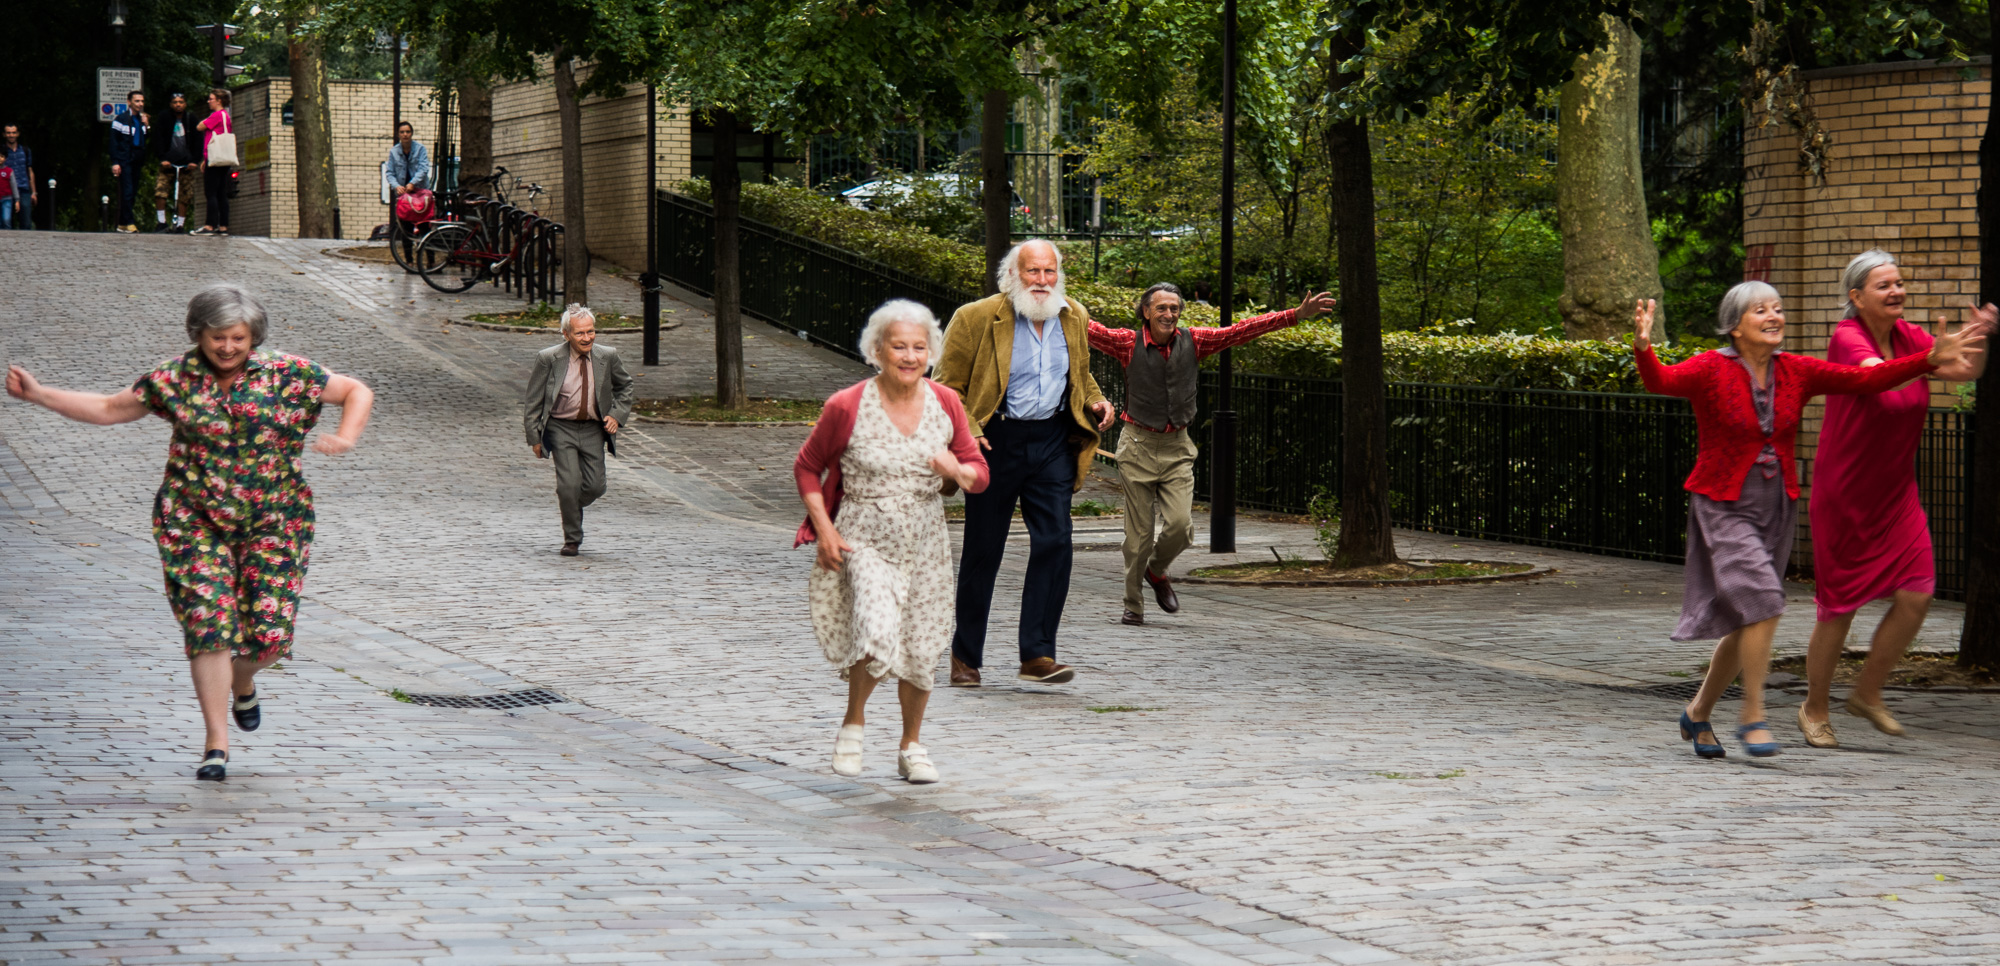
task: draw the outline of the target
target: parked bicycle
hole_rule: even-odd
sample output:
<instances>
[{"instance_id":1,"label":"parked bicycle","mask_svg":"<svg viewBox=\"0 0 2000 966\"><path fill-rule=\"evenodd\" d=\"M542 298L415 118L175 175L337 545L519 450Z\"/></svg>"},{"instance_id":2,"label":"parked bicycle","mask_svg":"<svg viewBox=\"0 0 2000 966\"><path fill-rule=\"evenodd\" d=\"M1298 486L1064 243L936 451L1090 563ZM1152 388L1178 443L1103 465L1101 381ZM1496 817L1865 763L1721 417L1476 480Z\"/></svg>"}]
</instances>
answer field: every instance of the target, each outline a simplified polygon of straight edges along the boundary
<instances>
[{"instance_id":1,"label":"parked bicycle","mask_svg":"<svg viewBox=\"0 0 2000 966\"><path fill-rule=\"evenodd\" d=\"M467 193L459 193L454 206L456 220L438 222L422 236L415 259L422 279L435 290L453 294L464 291L481 281L501 283L525 296L558 302L561 259L559 240L561 226L530 211ZM537 184L515 181L515 187L525 187L531 202L545 190Z\"/></svg>"}]
</instances>

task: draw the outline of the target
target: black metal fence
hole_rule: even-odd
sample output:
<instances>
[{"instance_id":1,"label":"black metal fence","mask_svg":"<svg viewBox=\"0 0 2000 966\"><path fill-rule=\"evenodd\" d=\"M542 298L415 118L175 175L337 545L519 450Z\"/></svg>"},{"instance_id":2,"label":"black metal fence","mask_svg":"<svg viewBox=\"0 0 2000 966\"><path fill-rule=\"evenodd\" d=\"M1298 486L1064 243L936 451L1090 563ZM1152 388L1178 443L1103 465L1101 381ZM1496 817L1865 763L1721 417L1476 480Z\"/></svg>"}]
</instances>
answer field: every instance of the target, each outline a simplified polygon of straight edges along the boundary
<instances>
[{"instance_id":1,"label":"black metal fence","mask_svg":"<svg viewBox=\"0 0 2000 966\"><path fill-rule=\"evenodd\" d=\"M739 240L743 311L850 357L859 358L857 340L870 312L889 298L907 298L925 304L942 320L978 295L956 291L881 263L748 219L742 219ZM713 207L695 199L662 191L658 203L659 267L665 279L704 296L714 294Z\"/></svg>"},{"instance_id":2,"label":"black metal fence","mask_svg":"<svg viewBox=\"0 0 2000 966\"><path fill-rule=\"evenodd\" d=\"M1671 397L1403 383L1388 386L1387 409L1392 520L1399 526L1447 534L1678 563L1684 552L1687 494L1681 487L1695 457L1695 419L1685 402ZM741 238L745 311L852 357L867 313L889 297L915 298L943 318L974 297L764 224L744 220ZM1232 383L1239 424L1238 502L1243 508L1300 514L1321 490L1340 493L1343 395L1340 380L1240 373ZM1966 511L1970 488L1970 414L1932 410L1916 468L1936 547L1939 598L1963 599L1966 563ZM701 294L713 293L713 209L697 200L661 193L659 263L666 279ZM1107 396L1122 406L1123 372L1112 359L1093 354L1092 369ZM1205 443L1219 375L1211 370L1201 374L1196 437ZM1211 471L1205 446L1196 462L1196 494L1206 499ZM1802 541L1793 563L1810 571L1809 543ZM1116 450L1116 423L1104 446Z\"/></svg>"}]
</instances>

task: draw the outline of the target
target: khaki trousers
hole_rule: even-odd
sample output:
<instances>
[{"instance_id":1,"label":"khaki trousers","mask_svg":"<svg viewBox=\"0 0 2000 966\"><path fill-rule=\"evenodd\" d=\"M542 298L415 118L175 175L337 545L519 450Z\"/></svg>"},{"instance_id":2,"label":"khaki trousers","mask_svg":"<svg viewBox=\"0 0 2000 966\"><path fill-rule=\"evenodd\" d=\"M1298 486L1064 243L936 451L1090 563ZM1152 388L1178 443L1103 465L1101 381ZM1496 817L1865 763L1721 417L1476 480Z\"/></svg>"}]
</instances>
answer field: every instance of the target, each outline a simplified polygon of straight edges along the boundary
<instances>
[{"instance_id":1,"label":"khaki trousers","mask_svg":"<svg viewBox=\"0 0 2000 966\"><path fill-rule=\"evenodd\" d=\"M1187 429L1161 434L1126 422L1121 427L1117 458L1124 495L1125 533L1123 548L1125 571L1124 609L1143 615L1147 591L1146 570L1161 576L1193 541L1192 509L1196 447Z\"/></svg>"},{"instance_id":2,"label":"khaki trousers","mask_svg":"<svg viewBox=\"0 0 2000 966\"><path fill-rule=\"evenodd\" d=\"M199 165L190 164L180 168L177 174L172 168L157 171L154 193L155 211L176 213L185 219L194 201L199 200L201 196ZM174 192L176 178L178 178L179 195L177 212L169 210L176 204Z\"/></svg>"}]
</instances>

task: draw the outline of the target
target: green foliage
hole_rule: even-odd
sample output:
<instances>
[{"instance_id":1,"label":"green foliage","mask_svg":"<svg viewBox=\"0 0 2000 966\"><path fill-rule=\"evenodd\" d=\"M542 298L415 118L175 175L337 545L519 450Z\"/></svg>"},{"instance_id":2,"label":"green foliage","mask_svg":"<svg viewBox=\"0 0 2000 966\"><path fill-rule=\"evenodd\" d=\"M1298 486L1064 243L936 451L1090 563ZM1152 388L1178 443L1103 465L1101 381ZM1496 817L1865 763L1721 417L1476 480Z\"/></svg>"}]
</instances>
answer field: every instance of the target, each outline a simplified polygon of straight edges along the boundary
<instances>
[{"instance_id":1,"label":"green foliage","mask_svg":"<svg viewBox=\"0 0 2000 966\"><path fill-rule=\"evenodd\" d=\"M1337 555L1340 533L1341 510L1338 496L1329 490L1321 489L1308 504L1308 515L1315 528L1315 543L1328 561L1334 560Z\"/></svg>"},{"instance_id":2,"label":"green foliage","mask_svg":"<svg viewBox=\"0 0 2000 966\"><path fill-rule=\"evenodd\" d=\"M1455 324L1413 332L1383 333L1384 373L1387 381L1438 383L1603 392L1643 392L1627 341L1568 340L1507 333L1492 335L1450 334L1461 327ZM1313 377L1340 378L1343 366L1340 328L1315 320L1274 334L1233 352L1238 370ZM1660 358L1671 365L1715 345L1712 341L1689 338L1679 344L1655 346Z\"/></svg>"}]
</instances>

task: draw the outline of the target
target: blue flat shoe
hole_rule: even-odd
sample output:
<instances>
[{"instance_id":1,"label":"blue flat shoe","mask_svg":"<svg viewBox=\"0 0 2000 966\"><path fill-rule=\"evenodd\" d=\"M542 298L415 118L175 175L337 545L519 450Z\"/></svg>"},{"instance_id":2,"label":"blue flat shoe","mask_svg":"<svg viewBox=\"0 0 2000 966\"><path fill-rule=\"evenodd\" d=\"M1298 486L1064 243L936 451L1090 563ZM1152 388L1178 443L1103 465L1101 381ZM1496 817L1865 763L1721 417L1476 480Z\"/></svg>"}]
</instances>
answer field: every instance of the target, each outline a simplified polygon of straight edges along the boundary
<instances>
[{"instance_id":1,"label":"blue flat shoe","mask_svg":"<svg viewBox=\"0 0 2000 966\"><path fill-rule=\"evenodd\" d=\"M1681 737L1685 740L1693 741L1695 753L1700 757L1710 759L1723 758L1726 754L1724 747L1718 743L1704 743L1698 740L1698 736L1705 732L1713 735L1713 730L1707 721L1693 721L1684 709L1681 713L1679 724Z\"/></svg>"},{"instance_id":2,"label":"blue flat shoe","mask_svg":"<svg viewBox=\"0 0 2000 966\"><path fill-rule=\"evenodd\" d=\"M1736 733L1737 738L1743 742L1746 752L1753 757L1770 757L1778 755L1783 746L1776 741L1761 743L1748 742L1744 737L1749 733L1756 730L1770 730L1767 722L1760 721L1737 726Z\"/></svg>"}]
</instances>

